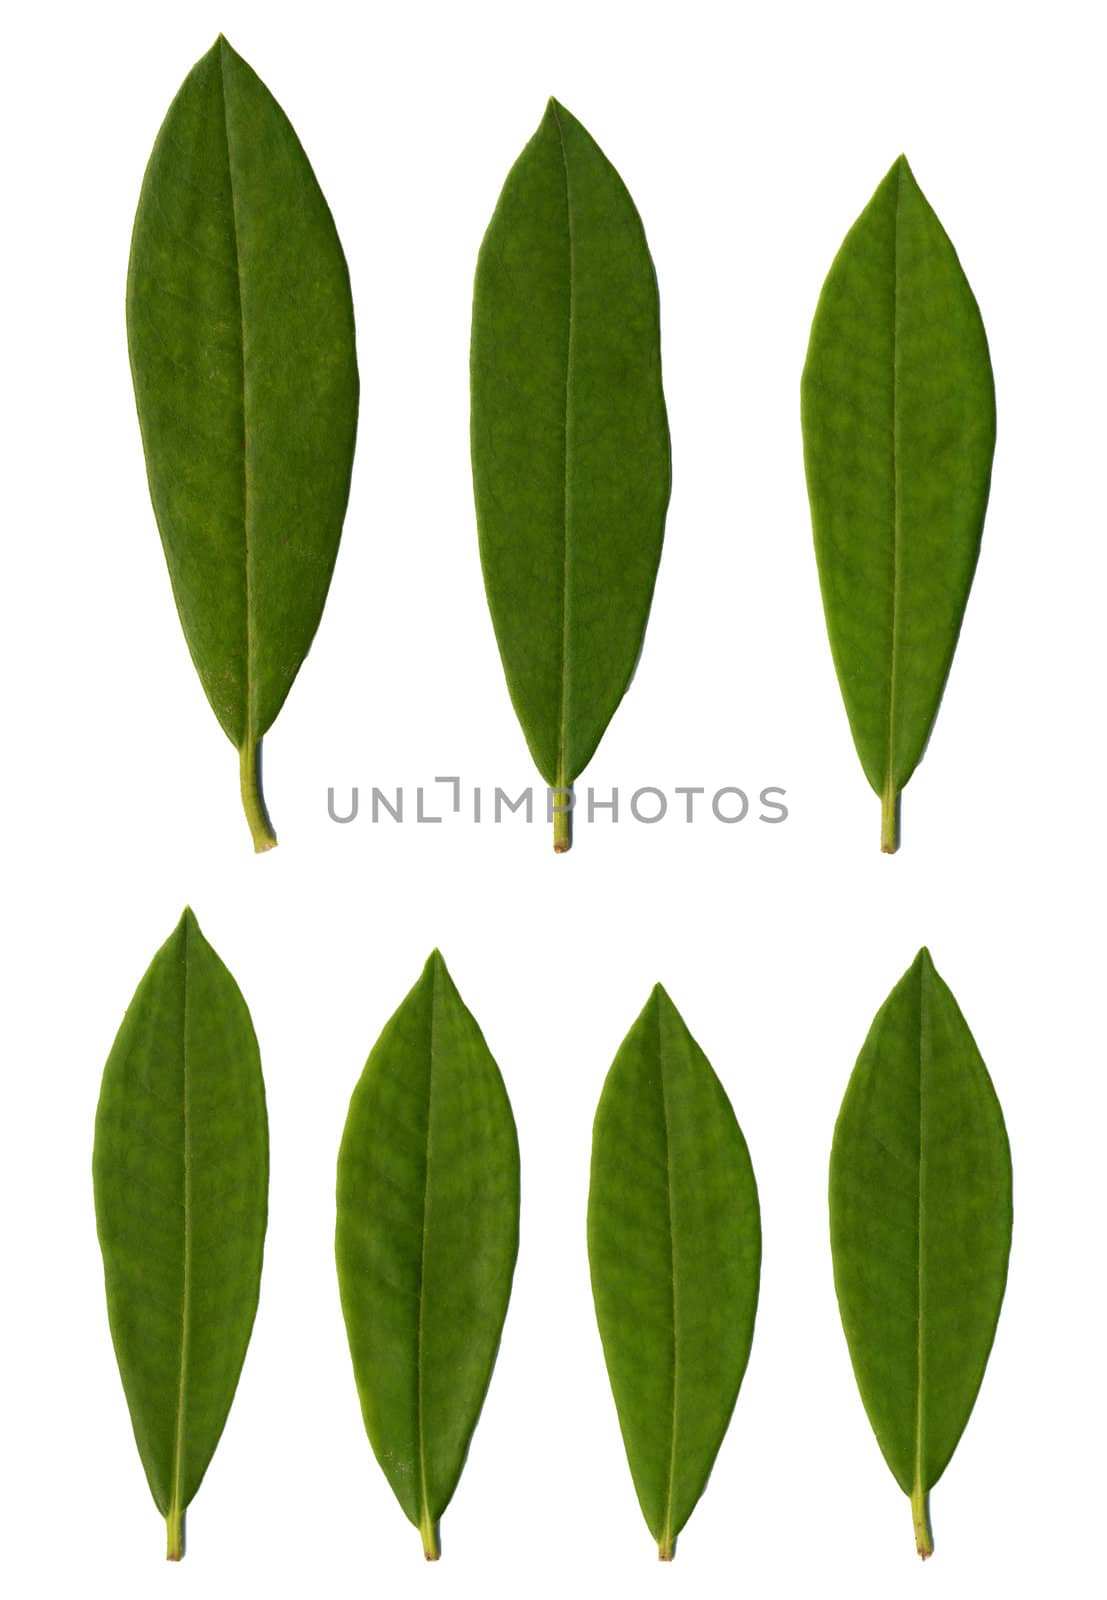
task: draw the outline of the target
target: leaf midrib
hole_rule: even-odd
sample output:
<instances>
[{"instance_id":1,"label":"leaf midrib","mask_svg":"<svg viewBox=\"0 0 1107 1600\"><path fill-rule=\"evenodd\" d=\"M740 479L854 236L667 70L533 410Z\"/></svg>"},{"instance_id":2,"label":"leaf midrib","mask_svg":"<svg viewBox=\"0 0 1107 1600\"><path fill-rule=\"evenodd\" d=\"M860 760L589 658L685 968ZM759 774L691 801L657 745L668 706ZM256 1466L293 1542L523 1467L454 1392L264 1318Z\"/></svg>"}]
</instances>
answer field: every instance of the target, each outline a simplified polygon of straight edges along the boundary
<instances>
[{"instance_id":1,"label":"leaf midrib","mask_svg":"<svg viewBox=\"0 0 1107 1600\"><path fill-rule=\"evenodd\" d=\"M671 1271L671 1298L673 1350L670 1459L669 1464L662 1545L671 1548L672 1538L672 1511L677 1457L678 1385L678 1309L675 1232L673 1222L672 1170L670 1152L669 1117L667 1097L661 1005L657 1003L656 1008L659 1072L661 1091L662 1125L665 1147L666 1190Z\"/></svg>"},{"instance_id":2,"label":"leaf midrib","mask_svg":"<svg viewBox=\"0 0 1107 1600\"><path fill-rule=\"evenodd\" d=\"M572 416L571 385L574 318L573 314L575 274L574 238L569 168L559 110L555 101L550 103L558 138L564 176L569 265L569 283L564 413L563 474L563 508L562 525L563 547L562 580L561 680L558 735L558 753L555 783L557 788L565 787L567 778L566 743L569 692L570 508L570 454L569 441Z\"/></svg>"},{"instance_id":3,"label":"leaf midrib","mask_svg":"<svg viewBox=\"0 0 1107 1600\"><path fill-rule=\"evenodd\" d=\"M920 972L919 1079L918 1109L919 1139L917 1218L917 1254L916 1401L915 1434L914 1489L917 1495L923 1493L924 1351L924 1207L926 1137L927 1133L925 1084L929 1050L928 984L926 971L923 967Z\"/></svg>"},{"instance_id":4,"label":"leaf midrib","mask_svg":"<svg viewBox=\"0 0 1107 1600\"><path fill-rule=\"evenodd\" d=\"M416 1425L420 1479L421 1521L429 1524L430 1518L427 1485L424 1424L424 1321L427 1225L429 1204L432 1113L438 994L437 972L432 968L431 979L431 1006L424 1171L422 1221L421 1227L416 1352Z\"/></svg>"},{"instance_id":5,"label":"leaf midrib","mask_svg":"<svg viewBox=\"0 0 1107 1600\"><path fill-rule=\"evenodd\" d=\"M184 930L184 965L182 1019L182 1113L183 1179L183 1279L178 1392L175 1425L172 1496L169 1512L183 1514L182 1491L185 1416L186 1411L191 1290L191 1187L190 1098L188 1058L189 1024L189 933L187 923Z\"/></svg>"},{"instance_id":6,"label":"leaf midrib","mask_svg":"<svg viewBox=\"0 0 1107 1600\"><path fill-rule=\"evenodd\" d=\"M896 793L894 772L895 744L895 704L897 684L898 617L900 605L900 486L898 420L899 308L899 240L900 206L903 182L903 163L902 157L897 167L893 236L892 308L892 477L893 499L892 554L892 607L889 676L887 748L885 783L885 793L891 800Z\"/></svg>"},{"instance_id":7,"label":"leaf midrib","mask_svg":"<svg viewBox=\"0 0 1107 1600\"><path fill-rule=\"evenodd\" d=\"M246 691L244 745L248 750L254 743L254 631L252 592L252 557L250 537L250 502L247 457L248 421L248 389L246 355L246 331L241 282L241 258L239 246L238 205L231 154L231 135L228 108L226 69L227 49L225 42L221 40L219 53L221 94L228 177L232 210L232 237L235 265L235 284L239 315L239 333L241 360L242 428L243 532L244 592L246 660Z\"/></svg>"}]
</instances>

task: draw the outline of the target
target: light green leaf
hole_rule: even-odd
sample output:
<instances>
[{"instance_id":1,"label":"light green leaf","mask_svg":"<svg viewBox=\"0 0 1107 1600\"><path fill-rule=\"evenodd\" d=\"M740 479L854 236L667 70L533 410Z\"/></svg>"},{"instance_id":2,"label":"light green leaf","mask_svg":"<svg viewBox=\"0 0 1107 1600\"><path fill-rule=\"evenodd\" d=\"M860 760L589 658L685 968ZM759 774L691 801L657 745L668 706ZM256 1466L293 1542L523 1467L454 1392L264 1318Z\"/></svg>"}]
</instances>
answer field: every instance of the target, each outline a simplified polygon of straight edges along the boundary
<instances>
[{"instance_id":1,"label":"light green leaf","mask_svg":"<svg viewBox=\"0 0 1107 1600\"><path fill-rule=\"evenodd\" d=\"M438 1523L455 1490L489 1383L510 1295L518 1242L519 1162L515 1125L503 1081L476 1022L459 995L437 950L416 984L385 1027L354 1090L338 1160L336 1258L342 1304L365 1427L378 1461L408 1518L420 1529L427 1560L439 1554Z\"/></svg>"},{"instance_id":2,"label":"light green leaf","mask_svg":"<svg viewBox=\"0 0 1107 1600\"><path fill-rule=\"evenodd\" d=\"M901 155L847 236L828 274L816 310L802 383L802 426L816 553L831 648L854 739L866 777L882 802L882 849L897 849L899 796L923 755L949 673L980 548L995 441L995 399L986 335L975 299L949 239Z\"/></svg>"},{"instance_id":3,"label":"light green leaf","mask_svg":"<svg viewBox=\"0 0 1107 1600\"><path fill-rule=\"evenodd\" d=\"M911 1496L918 1551L925 1558L932 1550L927 1497L951 1458L975 1402L995 1333L1005 1286L1012 1225L1012 1174L1006 1128L992 1082L956 1001L924 948L878 1012L848 1084L835 1130L830 1169L830 1220L835 1282L842 1319L861 1396L886 1461L903 1491Z\"/></svg>"},{"instance_id":4,"label":"light green leaf","mask_svg":"<svg viewBox=\"0 0 1107 1600\"><path fill-rule=\"evenodd\" d=\"M759 1288L761 1237L757 1191L749 1154L726 1093L665 991L657 985L615 1058L602 1092L594 1127L588 1218L588 1245L596 1313L628 1460L644 1518L666 1561L704 1488L730 1419L749 1357Z\"/></svg>"},{"instance_id":5,"label":"light green leaf","mask_svg":"<svg viewBox=\"0 0 1107 1600\"><path fill-rule=\"evenodd\" d=\"M549 787L566 792L588 763L631 680L641 649L660 556L670 485L669 437L662 389L656 280L641 222L622 180L582 125L554 100L509 175L481 247L475 281L471 353L471 450L481 557L488 600L512 702L538 769ZM572 842L567 793L555 818L555 849L567 850Z\"/></svg>"},{"instance_id":6,"label":"light green leaf","mask_svg":"<svg viewBox=\"0 0 1107 1600\"><path fill-rule=\"evenodd\" d=\"M258 1300L267 1210L268 1138L264 1088L257 1045L247 1007L234 980L186 910L175 931L154 957L126 1013L105 1068L96 1119L93 1177L111 1332L136 1439L154 1501L167 1520L169 1559L183 1554L183 1520L223 1431L250 1337Z\"/></svg>"},{"instance_id":7,"label":"light green leaf","mask_svg":"<svg viewBox=\"0 0 1107 1600\"><path fill-rule=\"evenodd\" d=\"M338 549L352 469L358 396L353 313L346 263L329 210L293 128L257 75L221 37L189 74L168 111L147 166L135 221L127 288L127 334L150 489L185 638L209 702L239 754L243 802L258 851L276 844L260 788L260 741L277 716L318 626Z\"/></svg>"}]
</instances>

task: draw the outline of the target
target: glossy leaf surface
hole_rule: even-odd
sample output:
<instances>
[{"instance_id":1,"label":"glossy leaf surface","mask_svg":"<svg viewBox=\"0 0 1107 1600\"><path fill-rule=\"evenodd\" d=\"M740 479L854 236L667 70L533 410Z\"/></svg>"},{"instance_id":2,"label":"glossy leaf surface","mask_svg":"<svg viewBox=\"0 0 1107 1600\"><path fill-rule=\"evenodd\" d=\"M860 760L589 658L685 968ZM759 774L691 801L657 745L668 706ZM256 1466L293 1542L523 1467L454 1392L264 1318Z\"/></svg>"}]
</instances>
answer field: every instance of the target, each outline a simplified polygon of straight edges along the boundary
<instances>
[{"instance_id":1,"label":"glossy leaf surface","mask_svg":"<svg viewBox=\"0 0 1107 1600\"><path fill-rule=\"evenodd\" d=\"M281 109L247 63L221 37L186 78L160 129L144 178L134 226L127 291L129 349L150 489L184 634L209 702L240 757L244 803L258 849L275 843L257 782L258 745L280 710L319 623L339 544L352 467L359 394L348 270L331 215L296 134Z\"/></svg>"},{"instance_id":2,"label":"glossy leaf surface","mask_svg":"<svg viewBox=\"0 0 1107 1600\"><path fill-rule=\"evenodd\" d=\"M836 1126L830 1168L830 1220L835 1282L844 1329L863 1402L889 1468L912 1501L919 1553L931 1553L927 1496L951 1458L974 1404L991 1348L1004 1292L1012 1227L1012 1174L1007 1134L995 1089L956 1001L924 949L877 1014L849 1082Z\"/></svg>"},{"instance_id":3,"label":"glossy leaf surface","mask_svg":"<svg viewBox=\"0 0 1107 1600\"><path fill-rule=\"evenodd\" d=\"M814 318L802 385L804 451L817 559L831 648L858 755L883 809L882 847L891 852L898 844L898 797L924 753L950 668L980 547L995 441L995 401L988 346L979 310L950 239L900 156L847 236L824 284Z\"/></svg>"},{"instance_id":4,"label":"glossy leaf surface","mask_svg":"<svg viewBox=\"0 0 1107 1600\"><path fill-rule=\"evenodd\" d=\"M672 1558L674 1542L702 1494L731 1415L749 1357L758 1295L761 1243L757 1190L748 1151L725 1090L666 993L659 985L624 1041L608 1074L595 1119L588 1215L588 1244L595 1308L627 1455L643 1515L664 1559Z\"/></svg>"},{"instance_id":5,"label":"glossy leaf surface","mask_svg":"<svg viewBox=\"0 0 1107 1600\"><path fill-rule=\"evenodd\" d=\"M670 483L669 437L662 389L657 286L640 218L619 175L580 123L552 99L542 122L509 174L481 247L475 281L471 353L471 447L476 506L485 586L511 698L536 765L548 786L567 789L587 765L630 682L642 645L660 555ZM559 819L554 845L569 848L568 819Z\"/></svg>"},{"instance_id":6,"label":"glossy leaf surface","mask_svg":"<svg viewBox=\"0 0 1107 1600\"><path fill-rule=\"evenodd\" d=\"M265 1095L257 1044L247 1007L234 980L187 909L175 931L154 957L126 1013L105 1068L96 1119L93 1177L111 1332L136 1439L154 1501L167 1520L170 1560L183 1554L183 1513L196 1493L223 1430L241 1370L258 1302L267 1211L268 1141Z\"/></svg>"},{"instance_id":7,"label":"glossy leaf surface","mask_svg":"<svg viewBox=\"0 0 1107 1600\"><path fill-rule=\"evenodd\" d=\"M488 1387L509 1299L518 1243L519 1161L515 1125L502 1078L477 1025L436 952L374 1046L351 1101L338 1163L336 1257L343 1310L365 1426L374 1452L406 1515L420 1530L428 1560L438 1557L437 1524L454 1493Z\"/></svg>"}]
</instances>

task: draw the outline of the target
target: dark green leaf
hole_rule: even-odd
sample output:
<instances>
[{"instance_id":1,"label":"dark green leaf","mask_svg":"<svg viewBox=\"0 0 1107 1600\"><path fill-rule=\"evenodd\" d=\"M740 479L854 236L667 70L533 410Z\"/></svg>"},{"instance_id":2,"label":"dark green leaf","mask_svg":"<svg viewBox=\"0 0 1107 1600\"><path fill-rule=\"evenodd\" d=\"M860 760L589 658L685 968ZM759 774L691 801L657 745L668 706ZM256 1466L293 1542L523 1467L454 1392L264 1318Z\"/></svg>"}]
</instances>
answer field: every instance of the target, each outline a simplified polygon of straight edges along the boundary
<instances>
[{"instance_id":1,"label":"dark green leaf","mask_svg":"<svg viewBox=\"0 0 1107 1600\"><path fill-rule=\"evenodd\" d=\"M342 1304L364 1421L373 1450L406 1515L420 1530L428 1560L439 1554L437 1523L455 1491L491 1376L509 1298L518 1244L519 1160L514 1121L502 1078L479 1029L436 952L374 1046L352 1098L338 1161L336 1257Z\"/></svg>"},{"instance_id":2,"label":"dark green leaf","mask_svg":"<svg viewBox=\"0 0 1107 1600\"><path fill-rule=\"evenodd\" d=\"M621 1047L606 1080L595 1120L588 1215L588 1247L597 1317L626 1451L642 1512L663 1560L672 1558L674 1543L702 1493L731 1416L749 1356L758 1296L761 1244L757 1190L748 1150L724 1089L664 990L658 985Z\"/></svg>"},{"instance_id":3,"label":"dark green leaf","mask_svg":"<svg viewBox=\"0 0 1107 1600\"><path fill-rule=\"evenodd\" d=\"M900 156L847 236L824 284L814 319L802 385L802 417L806 468L822 594L833 656L856 747L869 784L882 799L882 848L893 852L898 844L898 797L923 755L948 675L979 553L995 440L994 390L986 337L977 305L950 240Z\"/></svg>"},{"instance_id":4,"label":"dark green leaf","mask_svg":"<svg viewBox=\"0 0 1107 1600\"><path fill-rule=\"evenodd\" d=\"M509 174L480 251L475 282L471 355L471 447L477 516L486 591L511 697L537 767L548 785L564 792L588 764L633 675L641 648L660 556L670 483L669 437L662 389L656 281L640 218L618 174L580 123L552 99L537 131ZM555 848L568 849L571 837L567 810L555 820Z\"/></svg>"},{"instance_id":5,"label":"dark green leaf","mask_svg":"<svg viewBox=\"0 0 1107 1600\"><path fill-rule=\"evenodd\" d=\"M904 1492L911 1496L919 1554L932 1552L927 1497L952 1455L974 1404L993 1340L1005 1286L1012 1225L1012 1167L1003 1116L991 1080L956 1001L923 949L879 1011L853 1071L835 1129L830 1169L830 1219L835 1281L842 1319L861 1396L887 1463Z\"/></svg>"},{"instance_id":6,"label":"dark green leaf","mask_svg":"<svg viewBox=\"0 0 1107 1600\"><path fill-rule=\"evenodd\" d=\"M259 744L280 710L318 626L338 549L353 460L358 393L353 314L346 264L330 212L291 124L252 69L220 38L186 78L159 132L144 179L135 222L127 290L128 338L150 488L184 634L209 702L240 756L242 796L258 850L276 843L260 793Z\"/></svg>"},{"instance_id":7,"label":"dark green leaf","mask_svg":"<svg viewBox=\"0 0 1107 1600\"><path fill-rule=\"evenodd\" d=\"M183 1520L223 1431L250 1337L258 1300L267 1209L268 1139L264 1089L257 1045L247 1007L234 980L186 910L174 933L156 954L127 1011L105 1068L96 1119L93 1176L111 1331L139 1451L156 1505L167 1519L169 1558L178 1560L183 1551Z\"/></svg>"}]
</instances>

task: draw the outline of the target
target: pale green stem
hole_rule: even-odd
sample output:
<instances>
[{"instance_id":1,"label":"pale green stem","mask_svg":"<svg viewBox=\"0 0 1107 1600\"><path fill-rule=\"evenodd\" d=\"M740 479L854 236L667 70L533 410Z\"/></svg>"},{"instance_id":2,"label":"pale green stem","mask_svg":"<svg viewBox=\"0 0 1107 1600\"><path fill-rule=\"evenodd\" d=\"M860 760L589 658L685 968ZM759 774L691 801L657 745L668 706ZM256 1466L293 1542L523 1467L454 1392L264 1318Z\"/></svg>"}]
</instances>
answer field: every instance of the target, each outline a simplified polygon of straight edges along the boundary
<instances>
[{"instance_id":1,"label":"pale green stem","mask_svg":"<svg viewBox=\"0 0 1107 1600\"><path fill-rule=\"evenodd\" d=\"M243 806L250 828L256 853L261 853L274 847L278 843L265 804L262 787L261 740L255 741L248 735L246 741L240 750L240 783Z\"/></svg>"},{"instance_id":2,"label":"pale green stem","mask_svg":"<svg viewBox=\"0 0 1107 1600\"><path fill-rule=\"evenodd\" d=\"M566 785L560 775L553 792L554 816L554 849L556 853L564 853L572 848L572 809L573 793L571 785Z\"/></svg>"},{"instance_id":3,"label":"pale green stem","mask_svg":"<svg viewBox=\"0 0 1107 1600\"><path fill-rule=\"evenodd\" d=\"M899 846L900 822L900 795L892 787L892 780L889 776L882 798L881 850L885 853L895 853Z\"/></svg>"},{"instance_id":4,"label":"pale green stem","mask_svg":"<svg viewBox=\"0 0 1107 1600\"><path fill-rule=\"evenodd\" d=\"M424 1555L427 1561L437 1561L440 1557L440 1545L438 1524L432 1521L427 1510L424 1505L420 1523L420 1532L422 1539Z\"/></svg>"},{"instance_id":5,"label":"pale green stem","mask_svg":"<svg viewBox=\"0 0 1107 1600\"><path fill-rule=\"evenodd\" d=\"M920 1557L925 1561L933 1552L933 1542L929 1514L928 1493L917 1483L911 1495L912 1510L917 1550Z\"/></svg>"},{"instance_id":6,"label":"pale green stem","mask_svg":"<svg viewBox=\"0 0 1107 1600\"><path fill-rule=\"evenodd\" d=\"M180 1561L184 1554L184 1511L175 1504L170 1509L166 1517L167 1533L167 1560L172 1561Z\"/></svg>"},{"instance_id":7,"label":"pale green stem","mask_svg":"<svg viewBox=\"0 0 1107 1600\"><path fill-rule=\"evenodd\" d=\"M658 1559L663 1562L671 1562L674 1558L676 1541L667 1530L659 1542L658 1551Z\"/></svg>"}]
</instances>

